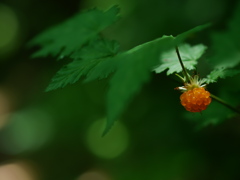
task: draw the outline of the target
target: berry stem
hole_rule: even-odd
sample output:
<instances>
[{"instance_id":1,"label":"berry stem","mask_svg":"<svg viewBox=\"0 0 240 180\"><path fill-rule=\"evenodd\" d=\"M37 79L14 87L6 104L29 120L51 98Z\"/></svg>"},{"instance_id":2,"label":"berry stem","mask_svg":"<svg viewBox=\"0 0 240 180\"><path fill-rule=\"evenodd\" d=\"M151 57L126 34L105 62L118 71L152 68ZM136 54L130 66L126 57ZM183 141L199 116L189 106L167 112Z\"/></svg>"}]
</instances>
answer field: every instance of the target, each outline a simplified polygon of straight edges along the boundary
<instances>
[{"instance_id":1,"label":"berry stem","mask_svg":"<svg viewBox=\"0 0 240 180\"><path fill-rule=\"evenodd\" d=\"M186 78L187 82L190 82L190 79L186 70L186 68L185 68L182 60L180 54L178 47L176 46L175 48L179 61L183 71L183 73Z\"/></svg>"},{"instance_id":2,"label":"berry stem","mask_svg":"<svg viewBox=\"0 0 240 180\"><path fill-rule=\"evenodd\" d=\"M210 96L214 99L220 103L224 105L233 111L239 114L240 114L240 111L225 101L218 97L212 94Z\"/></svg>"},{"instance_id":3,"label":"berry stem","mask_svg":"<svg viewBox=\"0 0 240 180\"><path fill-rule=\"evenodd\" d=\"M179 75L180 74L175 74L184 84L185 82L184 78Z\"/></svg>"}]
</instances>

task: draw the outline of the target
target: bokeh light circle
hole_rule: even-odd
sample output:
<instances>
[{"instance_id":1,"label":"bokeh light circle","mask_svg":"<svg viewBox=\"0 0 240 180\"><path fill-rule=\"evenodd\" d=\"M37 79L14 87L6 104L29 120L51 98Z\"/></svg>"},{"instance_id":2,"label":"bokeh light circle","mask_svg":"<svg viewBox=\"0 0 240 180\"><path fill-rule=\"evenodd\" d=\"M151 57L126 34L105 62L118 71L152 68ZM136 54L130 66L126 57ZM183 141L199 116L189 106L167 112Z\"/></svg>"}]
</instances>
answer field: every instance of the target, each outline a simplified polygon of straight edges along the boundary
<instances>
[{"instance_id":1,"label":"bokeh light circle","mask_svg":"<svg viewBox=\"0 0 240 180\"><path fill-rule=\"evenodd\" d=\"M26 109L12 114L8 123L2 130L0 133L0 140L1 144L0 147L0 151L9 154L17 154L37 150L51 140L54 132L54 127L52 123L52 119L50 115L44 111L40 109L36 109L32 108L33 109Z\"/></svg>"},{"instance_id":2,"label":"bokeh light circle","mask_svg":"<svg viewBox=\"0 0 240 180\"><path fill-rule=\"evenodd\" d=\"M117 121L112 128L109 133L102 137L103 130L105 126L106 120L107 119L100 119L102 120L98 120L92 124L88 130L87 135L87 143L90 150L93 153L97 156L103 158L109 159L118 157L121 154L127 149L129 142L129 135L127 130L123 124L121 122Z\"/></svg>"},{"instance_id":3,"label":"bokeh light circle","mask_svg":"<svg viewBox=\"0 0 240 180\"><path fill-rule=\"evenodd\" d=\"M22 161L24 162L19 161L21 162L14 162L6 164L0 166L0 179L3 180L36 180L39 178L36 178L35 169L32 165L27 162Z\"/></svg>"}]
</instances>

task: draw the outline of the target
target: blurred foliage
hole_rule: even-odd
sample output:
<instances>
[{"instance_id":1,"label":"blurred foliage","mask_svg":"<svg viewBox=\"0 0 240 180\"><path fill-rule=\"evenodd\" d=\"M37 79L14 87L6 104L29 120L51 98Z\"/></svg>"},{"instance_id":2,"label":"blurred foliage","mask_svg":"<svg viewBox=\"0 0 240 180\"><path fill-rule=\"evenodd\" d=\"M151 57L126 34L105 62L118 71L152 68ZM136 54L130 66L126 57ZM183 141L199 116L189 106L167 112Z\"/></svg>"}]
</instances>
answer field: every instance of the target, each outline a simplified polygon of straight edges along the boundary
<instances>
[{"instance_id":1,"label":"blurred foliage","mask_svg":"<svg viewBox=\"0 0 240 180\"><path fill-rule=\"evenodd\" d=\"M102 12L98 10L94 10L79 14L66 21L60 25L55 27L51 28L45 32L39 35L30 42L30 45L41 45L43 48L33 55L33 57L43 57L49 55L57 56L61 58L75 52L81 48L85 44L89 41L97 36L100 31L101 31L114 22L117 18L118 8L115 6L110 9L106 12Z\"/></svg>"},{"instance_id":2,"label":"blurred foliage","mask_svg":"<svg viewBox=\"0 0 240 180\"><path fill-rule=\"evenodd\" d=\"M46 91L49 91L64 87L69 84L73 84L77 82L82 76L87 76L86 81L93 80L99 78L107 77L110 73L114 71L115 67L113 63L109 62L110 58L108 57L115 55L119 48L117 43L113 41L109 41L102 39L98 39L90 42L90 44L84 47L79 51L70 56L74 59L74 60L59 70L53 78L51 84L47 87ZM103 66L106 64L106 67Z\"/></svg>"},{"instance_id":3,"label":"blurred foliage","mask_svg":"<svg viewBox=\"0 0 240 180\"><path fill-rule=\"evenodd\" d=\"M240 4L238 4L235 11L233 18L228 23L228 29L222 32L213 33L212 36L212 41L213 53L214 53L211 59L210 60L211 64L216 68L230 68L234 67L240 63L239 56L239 41L238 36L240 28L239 26L240 16Z\"/></svg>"},{"instance_id":4,"label":"blurred foliage","mask_svg":"<svg viewBox=\"0 0 240 180\"><path fill-rule=\"evenodd\" d=\"M148 83L141 84L141 90L131 90L135 95L127 105L122 105L125 111L119 118L120 129L113 129L105 136L106 140L101 142L99 132L103 131L101 121L106 118L106 97L111 88L121 88L126 91L136 77L126 75L132 70L129 65L137 60L131 60L133 55L128 57L128 50L136 46L160 37L165 34L175 36L195 26L209 22L213 22L213 26L199 33L195 33L186 40L193 47L200 43L208 47L205 54L199 59L197 70L203 78L212 72L222 71L218 63L225 63L226 74L239 71L238 37L237 33L240 26L239 20L238 0L229 1L205 0L188 0L184 1L172 0L151 0L145 1L109 0L104 2L93 0L81 1L77 0L69 1L25 0L21 1L5 0L0 5L9 11L4 11L0 7L0 27L4 27L10 30L0 30L0 36L10 40L8 44L0 47L1 69L0 86L0 97L5 97L0 102L1 111L0 122L0 151L1 155L0 180L6 172L19 172L19 176L22 174L19 169L24 170L33 180L38 179L50 180L55 179L61 180L72 179L87 180L91 178L98 180L102 179L111 180L154 179L173 180L177 179L190 180L206 179L231 180L239 179L239 152L240 124L239 117L230 110L217 102L213 102L203 114L187 113L179 102L179 93L172 89L181 85L172 78L164 73L159 74L151 73L146 76L140 72L138 76L145 82L147 77ZM118 52L116 40L120 45L118 56L126 57L125 64L117 76L111 75L106 79L88 82L99 77L104 79L107 74L101 75L105 72L90 71L91 75L83 74L86 78L87 83L76 83L63 89L45 93L44 91L53 75L65 64L75 62L65 57L56 63L52 57L38 58L34 60L30 59L31 54L39 49L26 49L27 42L47 28L52 27L77 14L81 10L98 6L106 12L116 2L120 4L122 16L119 21L110 26L101 33L101 37L97 36L89 39L94 50L93 57L86 56L89 50L87 44L79 53L79 63L99 55L108 60L108 56L114 55ZM214 78L217 82L209 85L208 90L235 106L239 108L240 75L236 74L226 79L215 79L220 76L214 74ZM7 21L2 12L8 12L14 21ZM107 158L97 153L103 151L107 147L109 151ZM107 106L115 106L122 97L118 94L115 101ZM146 63L152 66L151 56L146 56ZM117 155L110 157L115 151L114 146L121 152ZM109 69L102 62L97 65ZM16 31L15 36L7 36L6 31L10 35ZM117 80L115 86L110 78ZM16 19L17 25L11 25ZM139 48L144 50L145 45ZM109 80L112 87L108 85Z\"/></svg>"}]
</instances>

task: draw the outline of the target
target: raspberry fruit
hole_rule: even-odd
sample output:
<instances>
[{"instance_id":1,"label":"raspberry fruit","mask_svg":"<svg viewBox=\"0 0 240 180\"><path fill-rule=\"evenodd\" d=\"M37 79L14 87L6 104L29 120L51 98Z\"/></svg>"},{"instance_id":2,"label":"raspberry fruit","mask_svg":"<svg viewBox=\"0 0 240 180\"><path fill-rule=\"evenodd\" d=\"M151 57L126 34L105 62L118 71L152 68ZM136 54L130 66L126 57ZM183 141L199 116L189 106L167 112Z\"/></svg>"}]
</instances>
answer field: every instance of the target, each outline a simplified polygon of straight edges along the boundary
<instances>
[{"instance_id":1,"label":"raspberry fruit","mask_svg":"<svg viewBox=\"0 0 240 180\"><path fill-rule=\"evenodd\" d=\"M205 89L206 84L202 84L203 80L199 80L198 74L193 77L189 77L189 82L187 82L182 78L184 81L184 86L175 88L175 89L183 91L183 93L180 97L181 103L185 108L187 111L194 112L200 112L206 109L207 107L211 102L211 100L210 93L206 90Z\"/></svg>"},{"instance_id":2,"label":"raspberry fruit","mask_svg":"<svg viewBox=\"0 0 240 180\"><path fill-rule=\"evenodd\" d=\"M187 111L194 112L201 112L201 111L206 109L209 104L211 103L211 99L210 94L208 91L206 91L204 87L195 87L195 88L188 90L181 95L180 97L181 103L185 108Z\"/></svg>"}]
</instances>

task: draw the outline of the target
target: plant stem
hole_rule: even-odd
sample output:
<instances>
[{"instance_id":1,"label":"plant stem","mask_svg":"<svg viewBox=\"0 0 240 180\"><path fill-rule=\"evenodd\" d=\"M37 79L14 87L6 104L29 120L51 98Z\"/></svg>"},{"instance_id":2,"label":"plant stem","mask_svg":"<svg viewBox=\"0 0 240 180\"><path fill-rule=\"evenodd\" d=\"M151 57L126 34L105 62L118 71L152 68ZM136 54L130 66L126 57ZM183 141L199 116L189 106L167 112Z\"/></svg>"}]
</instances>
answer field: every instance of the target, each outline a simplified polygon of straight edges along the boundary
<instances>
[{"instance_id":1,"label":"plant stem","mask_svg":"<svg viewBox=\"0 0 240 180\"><path fill-rule=\"evenodd\" d=\"M186 70L182 61L178 47L176 46L175 48L179 61L183 71L184 76L185 76L187 81L190 82L190 79Z\"/></svg>"},{"instance_id":2,"label":"plant stem","mask_svg":"<svg viewBox=\"0 0 240 180\"><path fill-rule=\"evenodd\" d=\"M210 96L214 99L220 103L224 105L233 111L239 114L240 114L240 111L225 101L218 97L212 94Z\"/></svg>"}]
</instances>

